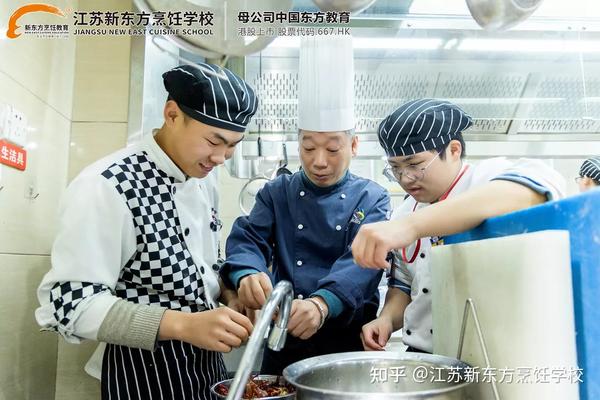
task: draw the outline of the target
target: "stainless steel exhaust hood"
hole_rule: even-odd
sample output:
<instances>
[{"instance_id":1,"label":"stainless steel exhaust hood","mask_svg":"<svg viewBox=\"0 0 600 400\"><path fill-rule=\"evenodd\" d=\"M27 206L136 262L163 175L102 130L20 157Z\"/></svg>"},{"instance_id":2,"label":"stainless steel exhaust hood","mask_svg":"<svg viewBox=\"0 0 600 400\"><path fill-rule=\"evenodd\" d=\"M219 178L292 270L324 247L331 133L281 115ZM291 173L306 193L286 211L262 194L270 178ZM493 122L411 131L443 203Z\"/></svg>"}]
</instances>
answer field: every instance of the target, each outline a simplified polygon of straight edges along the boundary
<instances>
[{"instance_id":1,"label":"stainless steel exhaust hood","mask_svg":"<svg viewBox=\"0 0 600 400\"><path fill-rule=\"evenodd\" d=\"M569 11L559 0L547 0L529 19L510 31L490 32L482 30L470 15L464 0L441 2L430 0L379 0L359 15L351 19L350 28L355 41L355 81L357 129L361 142L359 158L378 159L382 157L375 133L381 119L404 101L420 97L440 97L456 102L474 117L475 125L466 134L470 156L475 158L495 155L541 157L583 157L600 152L600 4L588 4L596 13L584 13L579 0L569 1ZM300 36L281 36L262 51L242 58L232 57L227 65L246 78L258 92L261 104L235 162L240 165L258 157L256 140L260 133L264 143L263 155L275 162L281 155L281 142L286 141L291 160L297 157L296 135L298 46ZM297 11L318 11L312 0L295 0L292 8ZM259 169L255 164L244 165L245 172L240 171L240 176L251 176ZM558 12L545 14L544 7L554 5Z\"/></svg>"},{"instance_id":2,"label":"stainless steel exhaust hood","mask_svg":"<svg viewBox=\"0 0 600 400\"><path fill-rule=\"evenodd\" d=\"M470 16L401 15L393 16L369 15L373 8L383 6L380 1L352 21L352 34L355 40L355 83L357 131L361 136L361 158L376 159L384 155L376 142L375 132L382 118L403 102L420 97L444 98L457 103L474 117L476 123L466 134L471 156L478 157L496 155L542 157L581 157L600 152L600 19L538 18L519 25L519 29L503 32L482 31ZM259 110L250 127L250 135L242 150L245 159L256 157L255 145L251 143L259 132L265 143L280 142L283 134L288 139L291 158L296 156L297 74L299 37L279 37L262 52L244 58L243 67L246 78L257 90L261 100ZM273 144L273 153L265 145L265 154L278 155L280 146Z\"/></svg>"}]
</instances>

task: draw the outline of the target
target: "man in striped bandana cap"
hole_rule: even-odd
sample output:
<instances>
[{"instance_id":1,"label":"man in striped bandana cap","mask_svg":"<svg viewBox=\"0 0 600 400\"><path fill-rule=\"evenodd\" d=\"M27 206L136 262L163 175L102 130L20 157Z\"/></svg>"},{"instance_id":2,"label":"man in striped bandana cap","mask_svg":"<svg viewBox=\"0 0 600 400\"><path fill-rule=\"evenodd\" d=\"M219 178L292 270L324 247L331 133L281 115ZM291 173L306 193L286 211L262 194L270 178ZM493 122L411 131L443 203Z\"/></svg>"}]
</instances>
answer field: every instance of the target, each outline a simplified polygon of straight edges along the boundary
<instances>
[{"instance_id":1,"label":"man in striped bandana cap","mask_svg":"<svg viewBox=\"0 0 600 400\"><path fill-rule=\"evenodd\" d=\"M563 197L564 178L541 161L524 159L511 162L503 158L494 158L482 161L475 165L465 162L465 143L461 134L472 125L472 118L456 105L444 100L420 99L405 103L383 120L378 129L379 141L387 156L388 165L383 172L392 180L398 182L407 194L403 203L394 210L391 221L368 224L361 228L352 245L353 256L358 264L366 268L385 269L391 268L385 305L377 319L363 326L362 333L363 344L366 350L382 350L393 331L403 329L403 340L409 351L433 352L433 331L431 311L431 285L429 259L432 246L443 244L443 237L473 228L487 218ZM393 254L391 266L389 252Z\"/></svg>"},{"instance_id":2,"label":"man in striped bandana cap","mask_svg":"<svg viewBox=\"0 0 600 400\"><path fill-rule=\"evenodd\" d=\"M447 144L453 139L462 140L461 133L472 125L472 118L457 106L449 102L433 99L421 99L406 103L384 119L379 128L378 134L380 143L389 157L406 156L425 151L439 148Z\"/></svg>"},{"instance_id":3,"label":"man in striped bandana cap","mask_svg":"<svg viewBox=\"0 0 600 400\"><path fill-rule=\"evenodd\" d=\"M577 183L578 183L580 192L584 192L598 187L600 186L600 156L596 156L586 159L581 166L580 170L579 175L576 179Z\"/></svg>"},{"instance_id":4,"label":"man in striped bandana cap","mask_svg":"<svg viewBox=\"0 0 600 400\"><path fill-rule=\"evenodd\" d=\"M68 187L62 200L59 229L52 251L52 267L37 290L41 305L36 311L36 319L43 329L55 331L69 342L77 343L87 338L105 343L102 366L102 399L215 399L209 388L215 383L228 377L221 353L242 345L252 330L252 323L245 315L234 291L222 288L217 269L219 228L216 180L211 171L231 156L257 108L257 99L252 87L229 70L208 64L179 66L164 73L163 80L168 96L163 112L164 122L160 128L148 133L141 142L116 152L86 167ZM219 307L220 301L230 307Z\"/></svg>"}]
</instances>

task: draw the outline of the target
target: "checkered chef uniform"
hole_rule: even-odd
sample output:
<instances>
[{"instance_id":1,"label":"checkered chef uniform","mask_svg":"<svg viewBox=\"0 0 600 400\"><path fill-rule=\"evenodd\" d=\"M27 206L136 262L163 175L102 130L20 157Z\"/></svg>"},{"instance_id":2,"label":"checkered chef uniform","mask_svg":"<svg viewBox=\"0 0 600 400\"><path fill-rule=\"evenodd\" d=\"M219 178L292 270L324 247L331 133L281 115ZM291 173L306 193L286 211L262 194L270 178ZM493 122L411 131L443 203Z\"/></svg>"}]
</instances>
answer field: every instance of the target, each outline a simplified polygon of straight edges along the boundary
<instances>
[{"instance_id":1,"label":"checkered chef uniform","mask_svg":"<svg viewBox=\"0 0 600 400\"><path fill-rule=\"evenodd\" d=\"M185 312L197 312L217 308L220 291L217 272L213 269L218 257L218 239L220 224L217 213L218 203L215 173L201 179L187 177L154 140L154 134L149 134L142 142L119 151L87 167L68 187L61 203L59 230L52 251L52 268L44 278L37 293L41 306L36 312L36 318L43 329L56 331L69 342L77 343L84 339L97 340L100 327L111 307L121 298L134 303L164 307ZM198 348L183 341L157 341L154 351L113 344L106 344L102 366L102 399L213 399L209 388L215 383L226 378L226 369L220 353ZM251 91L244 95L251 104L240 116L248 121L256 109L256 101ZM169 89L171 97L193 114L190 103ZM207 123L217 118L205 107L200 107ZM189 70L181 68L175 72L189 79ZM224 119L213 125L232 129ZM216 85L202 82L214 94ZM245 125L241 124L235 130L242 131Z\"/></svg>"}]
</instances>

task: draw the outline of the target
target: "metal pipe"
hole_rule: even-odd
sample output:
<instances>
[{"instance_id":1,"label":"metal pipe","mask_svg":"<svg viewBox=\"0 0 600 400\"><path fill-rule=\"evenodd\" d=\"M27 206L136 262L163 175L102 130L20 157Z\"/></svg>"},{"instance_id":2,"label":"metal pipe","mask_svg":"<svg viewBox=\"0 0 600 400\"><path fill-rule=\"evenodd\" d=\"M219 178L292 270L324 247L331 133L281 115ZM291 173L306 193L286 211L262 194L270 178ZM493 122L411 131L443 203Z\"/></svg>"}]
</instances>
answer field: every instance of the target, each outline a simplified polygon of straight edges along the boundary
<instances>
[{"instance_id":1,"label":"metal pipe","mask_svg":"<svg viewBox=\"0 0 600 400\"><path fill-rule=\"evenodd\" d=\"M267 344L273 350L278 351L282 349L285 343L287 332L287 325L291 311L291 307L293 296L293 288L290 282L286 281L281 281L275 287L269 298L261 310L261 314L255 326L230 388L227 400L239 400L242 398L246 384L259 351L262 345L263 339L271 321L272 315L280 305L277 319L270 334Z\"/></svg>"}]
</instances>

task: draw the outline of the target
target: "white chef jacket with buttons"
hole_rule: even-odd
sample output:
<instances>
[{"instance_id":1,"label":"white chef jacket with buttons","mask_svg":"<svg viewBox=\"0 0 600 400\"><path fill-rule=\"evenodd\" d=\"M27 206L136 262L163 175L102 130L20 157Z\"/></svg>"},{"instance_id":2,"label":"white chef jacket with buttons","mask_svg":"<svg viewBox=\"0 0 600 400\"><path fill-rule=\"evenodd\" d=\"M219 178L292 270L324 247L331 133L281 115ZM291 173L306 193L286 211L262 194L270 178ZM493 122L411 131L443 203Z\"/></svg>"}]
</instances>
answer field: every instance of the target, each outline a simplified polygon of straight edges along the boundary
<instances>
[{"instance_id":1,"label":"white chef jacket with buttons","mask_svg":"<svg viewBox=\"0 0 600 400\"><path fill-rule=\"evenodd\" d=\"M404 261L400 250L394 252L394 266L389 277L388 285L402 290L411 297L411 301L405 310L403 332L403 341L406 345L429 352L433 351L433 333L431 309L432 305L431 281L429 259L432 243L436 244L439 238L428 238L420 239L420 248L416 256L417 244L413 244L405 249L406 258L408 262L415 256L414 260L411 264ZM525 159L520 159L515 162L508 161L504 158L495 158L482 161L476 165L464 164L465 172L448 195L449 198L494 180L508 180L524 185L539 193L544 194L548 200L555 200L564 197L564 179L555 171L539 160ZM401 205L394 210L392 219L398 219L430 204L417 203L413 197L407 197Z\"/></svg>"},{"instance_id":2,"label":"white chef jacket with buttons","mask_svg":"<svg viewBox=\"0 0 600 400\"><path fill-rule=\"evenodd\" d=\"M217 259L218 242L217 195L215 173L204 179L187 178L149 134L141 143L123 149L87 167L68 187L62 200L58 233L52 249L52 268L45 276L38 290L38 296L41 306L36 311L36 319L43 328L59 332L67 341L77 343L82 339L96 339L98 330L111 306L120 298L137 303L155 305L188 312L214 308L220 293L217 274L212 267Z\"/></svg>"}]
</instances>

